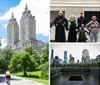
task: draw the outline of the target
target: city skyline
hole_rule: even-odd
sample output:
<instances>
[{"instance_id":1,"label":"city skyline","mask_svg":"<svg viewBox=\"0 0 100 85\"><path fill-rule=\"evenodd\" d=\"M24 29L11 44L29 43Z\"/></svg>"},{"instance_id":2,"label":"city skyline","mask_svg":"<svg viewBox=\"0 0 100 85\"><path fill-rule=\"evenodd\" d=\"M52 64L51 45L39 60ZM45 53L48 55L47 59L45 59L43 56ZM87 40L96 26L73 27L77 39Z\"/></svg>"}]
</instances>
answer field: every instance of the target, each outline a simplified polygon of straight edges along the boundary
<instances>
[{"instance_id":1,"label":"city skyline","mask_svg":"<svg viewBox=\"0 0 100 85\"><path fill-rule=\"evenodd\" d=\"M25 8L25 9L22 13L22 15L20 20L20 24L19 26L15 17L14 19L14 14L12 13L11 19L10 19L8 24L7 27L7 46L8 48L12 48L14 51L18 52L23 51L26 47L31 46L32 46L33 49L39 52L42 52L42 50L45 45L46 44L36 39L36 22L35 15L34 17L31 13L31 10L28 9L28 5L26 3ZM20 26L20 31L19 29ZM20 36L20 41L19 39Z\"/></svg>"},{"instance_id":2,"label":"city skyline","mask_svg":"<svg viewBox=\"0 0 100 85\"><path fill-rule=\"evenodd\" d=\"M51 49L54 49L54 56L56 56L56 55L60 57L58 58L62 58L60 59L64 60L63 57L63 52L66 51L67 51L68 60L69 62L70 55L71 53L73 58L74 57L75 58L75 62L77 62L78 59L81 63L82 59L81 61L82 55L82 53L84 49L88 49L89 53L90 59L95 59L98 54L99 56L100 52L100 47L99 49L100 45L100 44L91 44L93 43L89 44L81 44L83 43L79 44L74 43L74 44L69 43L67 44L51 44ZM68 49L67 50L67 48L68 48ZM75 49L76 48L78 49ZM51 51L51 50L50 49L50 51Z\"/></svg>"},{"instance_id":3,"label":"city skyline","mask_svg":"<svg viewBox=\"0 0 100 85\"><path fill-rule=\"evenodd\" d=\"M48 11L49 7L49 1L47 0L15 0L17 1L12 0L10 1L6 0L2 0L1 2L0 0L0 39L1 37L2 44L1 48L4 48L7 44L7 27L8 21L10 18L13 11L14 15L14 16L18 22L18 24L19 24L21 17L22 12L24 11L25 5L26 3L31 11L32 15L34 15L36 18L36 35L37 33L36 37L37 39L42 41L44 42L48 42L49 28L48 30L49 26L49 9ZM43 11L38 11L38 10L42 10Z\"/></svg>"}]
</instances>

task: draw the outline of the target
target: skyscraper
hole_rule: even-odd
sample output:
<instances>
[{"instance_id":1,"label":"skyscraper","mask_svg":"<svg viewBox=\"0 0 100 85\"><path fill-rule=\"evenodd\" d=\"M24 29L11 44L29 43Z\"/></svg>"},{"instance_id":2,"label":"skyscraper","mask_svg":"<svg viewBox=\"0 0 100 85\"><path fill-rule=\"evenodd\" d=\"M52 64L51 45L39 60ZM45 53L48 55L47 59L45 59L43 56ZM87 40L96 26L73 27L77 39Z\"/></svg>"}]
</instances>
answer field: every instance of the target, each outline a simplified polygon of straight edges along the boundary
<instances>
[{"instance_id":1,"label":"skyscraper","mask_svg":"<svg viewBox=\"0 0 100 85\"><path fill-rule=\"evenodd\" d=\"M7 41L9 46L12 47L12 45L16 44L19 40L19 27L17 22L15 18L14 17L13 12L11 18L9 21L7 28Z\"/></svg>"},{"instance_id":2,"label":"skyscraper","mask_svg":"<svg viewBox=\"0 0 100 85\"><path fill-rule=\"evenodd\" d=\"M74 60L74 56L73 58L71 53L70 56L69 63L72 63L73 65L75 58Z\"/></svg>"},{"instance_id":3,"label":"skyscraper","mask_svg":"<svg viewBox=\"0 0 100 85\"><path fill-rule=\"evenodd\" d=\"M82 53L82 63L89 63L90 59L89 52L87 49L84 49Z\"/></svg>"},{"instance_id":4,"label":"skyscraper","mask_svg":"<svg viewBox=\"0 0 100 85\"><path fill-rule=\"evenodd\" d=\"M64 64L67 64L67 51L64 51Z\"/></svg>"},{"instance_id":5,"label":"skyscraper","mask_svg":"<svg viewBox=\"0 0 100 85\"><path fill-rule=\"evenodd\" d=\"M35 40L36 36L36 20L34 15L33 17L30 10L28 10L27 3L25 9L25 10L22 14L22 16L20 22L20 34L21 42L24 43L27 41L30 41Z\"/></svg>"},{"instance_id":6,"label":"skyscraper","mask_svg":"<svg viewBox=\"0 0 100 85\"><path fill-rule=\"evenodd\" d=\"M55 58L54 57L54 49L52 49L51 52L51 59Z\"/></svg>"},{"instance_id":7,"label":"skyscraper","mask_svg":"<svg viewBox=\"0 0 100 85\"><path fill-rule=\"evenodd\" d=\"M14 17L13 12L11 18L9 21L7 28L7 47L9 47L18 52L21 51L23 51L26 47L31 46L32 46L33 49L39 52L41 52L43 47L45 46L45 43L42 42L36 39L36 20L34 15L33 17L30 10L28 10L28 8L27 3L24 11L22 14L20 21L20 35L19 32L19 25L17 23L16 19ZM19 38L19 34L20 36L20 41Z\"/></svg>"}]
</instances>

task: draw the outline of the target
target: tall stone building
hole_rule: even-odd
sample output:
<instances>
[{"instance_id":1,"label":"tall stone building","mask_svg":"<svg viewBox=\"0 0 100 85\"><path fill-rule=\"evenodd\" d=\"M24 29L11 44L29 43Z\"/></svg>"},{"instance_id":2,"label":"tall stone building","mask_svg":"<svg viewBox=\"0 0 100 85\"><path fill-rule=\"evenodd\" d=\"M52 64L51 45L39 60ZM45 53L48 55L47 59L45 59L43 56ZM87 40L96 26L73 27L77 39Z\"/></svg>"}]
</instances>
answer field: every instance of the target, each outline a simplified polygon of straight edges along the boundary
<instances>
[{"instance_id":1,"label":"tall stone building","mask_svg":"<svg viewBox=\"0 0 100 85\"><path fill-rule=\"evenodd\" d=\"M12 46L17 42L19 41L19 27L17 22L15 18L14 17L13 12L11 18L9 21L7 29L7 38L8 46Z\"/></svg>"},{"instance_id":2,"label":"tall stone building","mask_svg":"<svg viewBox=\"0 0 100 85\"><path fill-rule=\"evenodd\" d=\"M32 46L33 49L39 52L41 52L42 49L45 45L46 44L36 39L36 20L34 15L33 17L30 10L28 10L27 3L25 9L25 10L22 14L20 21L20 34L19 31L19 26L16 19L14 17L13 12L11 18L9 21L7 28L7 47L9 47L18 52L20 51L24 51L22 50L29 46ZM20 40L19 38L20 36Z\"/></svg>"},{"instance_id":3,"label":"tall stone building","mask_svg":"<svg viewBox=\"0 0 100 85\"><path fill-rule=\"evenodd\" d=\"M82 63L89 63L90 62L90 58L89 53L87 49L84 49L82 53Z\"/></svg>"}]
</instances>

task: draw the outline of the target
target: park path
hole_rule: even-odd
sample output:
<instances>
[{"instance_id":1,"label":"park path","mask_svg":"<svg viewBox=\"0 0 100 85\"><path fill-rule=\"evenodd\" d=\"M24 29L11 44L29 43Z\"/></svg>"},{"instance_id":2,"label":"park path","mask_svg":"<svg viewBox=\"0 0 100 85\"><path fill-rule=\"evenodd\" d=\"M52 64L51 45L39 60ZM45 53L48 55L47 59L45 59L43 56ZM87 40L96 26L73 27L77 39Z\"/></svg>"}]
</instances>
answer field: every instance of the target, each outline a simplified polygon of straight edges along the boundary
<instances>
[{"instance_id":1,"label":"park path","mask_svg":"<svg viewBox=\"0 0 100 85\"><path fill-rule=\"evenodd\" d=\"M11 85L43 85L45 84L38 83L34 81L23 79L19 77L13 76L11 78ZM7 85L4 80L5 78L5 76L4 75L0 75L0 85Z\"/></svg>"}]
</instances>

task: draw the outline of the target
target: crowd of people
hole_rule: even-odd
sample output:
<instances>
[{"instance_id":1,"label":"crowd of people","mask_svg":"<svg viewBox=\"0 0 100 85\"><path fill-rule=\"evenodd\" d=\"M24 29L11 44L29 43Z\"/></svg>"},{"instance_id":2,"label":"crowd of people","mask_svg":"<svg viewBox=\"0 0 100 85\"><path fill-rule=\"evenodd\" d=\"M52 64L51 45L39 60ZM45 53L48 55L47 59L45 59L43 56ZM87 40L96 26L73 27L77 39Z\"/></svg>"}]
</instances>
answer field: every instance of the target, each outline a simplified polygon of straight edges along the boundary
<instances>
[{"instance_id":1,"label":"crowd of people","mask_svg":"<svg viewBox=\"0 0 100 85\"><path fill-rule=\"evenodd\" d=\"M51 24L50 26L52 27L52 24L56 27L55 34L55 42L67 42L65 41L70 42L86 42L87 38L86 36L89 35L90 37L90 42L97 42L98 40L98 33L100 29L100 25L96 19L96 16L92 16L92 18L90 22L88 23L86 23L86 20L84 16L83 17L83 13L80 13L80 17L76 20L75 18L76 18L74 14L73 13L70 17L70 20L67 20L63 14L63 13L64 12L60 11L59 10L58 15L54 20L53 23L50 23ZM65 30L68 31L68 40L66 40L66 35ZM77 37L77 33L79 36L80 37ZM84 29L86 28L87 30Z\"/></svg>"}]
</instances>

